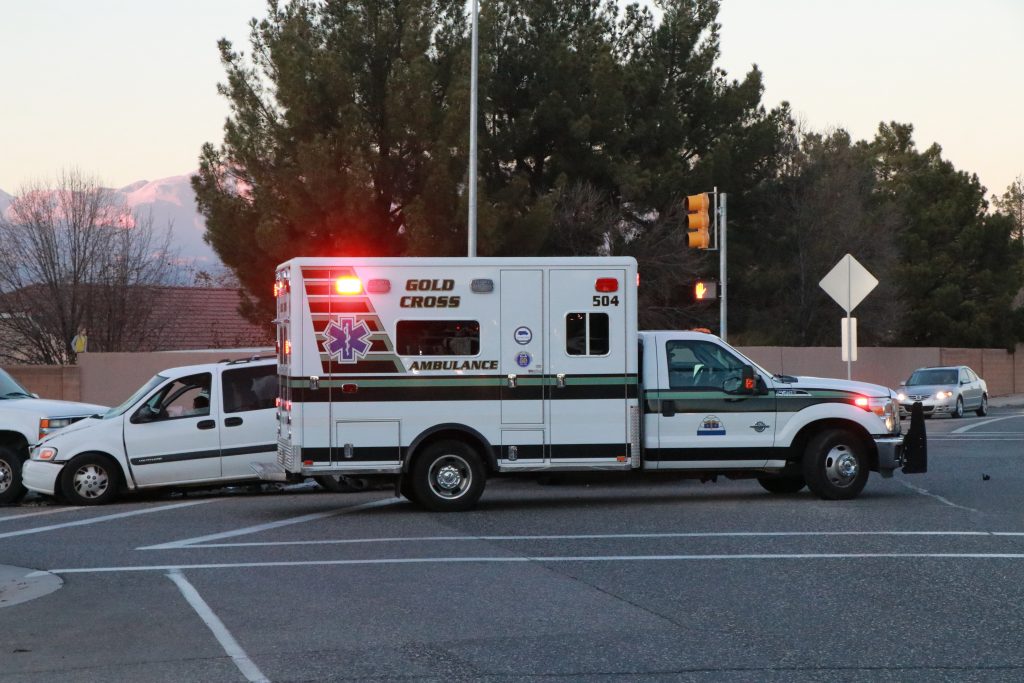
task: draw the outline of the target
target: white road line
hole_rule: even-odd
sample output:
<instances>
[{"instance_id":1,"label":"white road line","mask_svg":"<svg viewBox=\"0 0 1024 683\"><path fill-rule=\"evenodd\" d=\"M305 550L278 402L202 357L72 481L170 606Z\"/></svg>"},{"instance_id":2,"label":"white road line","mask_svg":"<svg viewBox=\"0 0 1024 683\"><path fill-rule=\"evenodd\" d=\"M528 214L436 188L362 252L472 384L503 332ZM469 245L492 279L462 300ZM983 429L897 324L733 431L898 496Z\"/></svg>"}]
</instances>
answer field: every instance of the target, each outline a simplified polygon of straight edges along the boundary
<instances>
[{"instance_id":1,"label":"white road line","mask_svg":"<svg viewBox=\"0 0 1024 683\"><path fill-rule=\"evenodd\" d=\"M897 481L905 487L910 489L922 495L930 497L940 501L944 504L956 508L977 513L976 509L956 504L941 496L930 492L924 489L908 483L901 479Z\"/></svg>"},{"instance_id":2,"label":"white road line","mask_svg":"<svg viewBox=\"0 0 1024 683\"><path fill-rule=\"evenodd\" d=\"M489 542L551 540L603 540L700 538L821 537L852 536L957 536L999 536L1024 537L1024 532L950 531L837 531L807 532L797 531L793 532L699 532L547 535L446 536L366 538L295 541L242 542L236 543L213 543L198 545L191 547L207 549L239 547L265 547L309 545L314 546L383 543L475 541Z\"/></svg>"},{"instance_id":3,"label":"white road line","mask_svg":"<svg viewBox=\"0 0 1024 683\"><path fill-rule=\"evenodd\" d=\"M1024 415L1013 415L1009 416L1000 417L973 423L956 429L949 433L953 434L960 434L974 429L978 427L1005 420L1024 417Z\"/></svg>"},{"instance_id":4,"label":"white road line","mask_svg":"<svg viewBox=\"0 0 1024 683\"><path fill-rule=\"evenodd\" d=\"M158 550L187 548L208 541L241 536L329 517L346 514L371 508L393 505L404 500L399 498L388 498L339 509L319 513L315 513L258 525L197 537L155 545L137 548L137 550Z\"/></svg>"},{"instance_id":5,"label":"white road line","mask_svg":"<svg viewBox=\"0 0 1024 683\"><path fill-rule=\"evenodd\" d=\"M168 565L135 565L115 567L59 568L45 570L53 574L73 574L220 569L327 566L436 564L560 562L698 561L739 560L865 559L901 559L905 558L926 559L1001 559L1024 560L1024 553L952 553L806 553L774 554L768 553L750 554L632 555L571 556L487 556L359 559L337 560L283 561L224 563ZM32 577L42 572L32 572L27 577Z\"/></svg>"},{"instance_id":6,"label":"white road line","mask_svg":"<svg viewBox=\"0 0 1024 683\"><path fill-rule=\"evenodd\" d=\"M0 539L33 534L65 528L86 525L140 515L214 502L221 499L209 499L205 500L193 501L129 511L58 524L11 532L0 533Z\"/></svg>"},{"instance_id":7,"label":"white road line","mask_svg":"<svg viewBox=\"0 0 1024 683\"><path fill-rule=\"evenodd\" d=\"M0 517L0 522L22 519L71 511L80 512L86 509L82 507L71 507L69 506L24 514L12 515Z\"/></svg>"},{"instance_id":8,"label":"white road line","mask_svg":"<svg viewBox=\"0 0 1024 683\"><path fill-rule=\"evenodd\" d=\"M252 683L269 683L269 679L262 673L256 664L252 661L198 592L179 570L172 570L167 575L177 586L184 597L211 631L224 650L231 658L241 673Z\"/></svg>"}]
</instances>

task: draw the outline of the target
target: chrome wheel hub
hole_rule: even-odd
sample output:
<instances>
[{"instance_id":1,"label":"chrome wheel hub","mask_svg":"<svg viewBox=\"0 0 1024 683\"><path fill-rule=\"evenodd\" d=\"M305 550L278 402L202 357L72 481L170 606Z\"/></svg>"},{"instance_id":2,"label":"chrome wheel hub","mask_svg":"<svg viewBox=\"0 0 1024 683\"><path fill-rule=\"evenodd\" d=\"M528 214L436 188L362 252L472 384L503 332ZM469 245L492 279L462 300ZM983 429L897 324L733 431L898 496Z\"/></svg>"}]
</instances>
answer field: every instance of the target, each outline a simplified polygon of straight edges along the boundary
<instances>
[{"instance_id":1,"label":"chrome wheel hub","mask_svg":"<svg viewBox=\"0 0 1024 683\"><path fill-rule=\"evenodd\" d=\"M73 486L75 491L84 498L95 498L101 496L107 489L109 485L109 478L106 472L101 468L95 465L87 465L76 471L73 477Z\"/></svg>"},{"instance_id":2,"label":"chrome wheel hub","mask_svg":"<svg viewBox=\"0 0 1024 683\"><path fill-rule=\"evenodd\" d=\"M13 472L9 464L4 461L0 461L0 493L5 491L13 484Z\"/></svg>"},{"instance_id":3,"label":"chrome wheel hub","mask_svg":"<svg viewBox=\"0 0 1024 683\"><path fill-rule=\"evenodd\" d=\"M855 455L848 446L840 444L833 447L825 458L825 465L827 478L834 486L843 487L851 485L857 477L860 469L859 463Z\"/></svg>"},{"instance_id":4,"label":"chrome wheel hub","mask_svg":"<svg viewBox=\"0 0 1024 683\"><path fill-rule=\"evenodd\" d=\"M462 457L455 455L446 455L439 458L431 465L429 476L429 484L432 491L437 496L448 499L455 499L461 497L469 488L472 481L472 471L469 465Z\"/></svg>"}]
</instances>

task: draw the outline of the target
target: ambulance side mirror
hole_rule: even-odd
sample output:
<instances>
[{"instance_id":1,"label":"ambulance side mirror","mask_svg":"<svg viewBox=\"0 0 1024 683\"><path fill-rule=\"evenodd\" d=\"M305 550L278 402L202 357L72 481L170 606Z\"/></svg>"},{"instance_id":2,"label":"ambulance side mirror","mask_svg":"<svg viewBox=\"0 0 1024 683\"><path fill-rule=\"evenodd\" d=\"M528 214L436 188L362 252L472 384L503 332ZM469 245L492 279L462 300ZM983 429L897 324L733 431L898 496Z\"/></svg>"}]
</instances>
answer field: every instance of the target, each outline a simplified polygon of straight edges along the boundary
<instances>
[{"instance_id":1,"label":"ambulance side mirror","mask_svg":"<svg viewBox=\"0 0 1024 683\"><path fill-rule=\"evenodd\" d=\"M755 395L760 393L760 388L761 382L751 366L742 366L739 377L729 377L723 384L723 391L728 394L739 395Z\"/></svg>"}]
</instances>

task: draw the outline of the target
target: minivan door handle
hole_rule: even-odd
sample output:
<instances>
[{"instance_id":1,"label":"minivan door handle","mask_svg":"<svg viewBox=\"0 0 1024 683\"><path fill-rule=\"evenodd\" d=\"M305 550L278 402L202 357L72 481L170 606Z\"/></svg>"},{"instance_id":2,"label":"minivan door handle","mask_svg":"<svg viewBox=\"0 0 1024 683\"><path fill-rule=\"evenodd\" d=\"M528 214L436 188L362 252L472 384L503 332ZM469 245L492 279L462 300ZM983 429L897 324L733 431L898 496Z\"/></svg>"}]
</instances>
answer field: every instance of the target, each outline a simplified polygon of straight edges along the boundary
<instances>
[{"instance_id":1,"label":"minivan door handle","mask_svg":"<svg viewBox=\"0 0 1024 683\"><path fill-rule=\"evenodd\" d=\"M201 430L205 430L212 429L216 427L216 422L213 420L202 420L197 423L197 428Z\"/></svg>"},{"instance_id":2,"label":"minivan door handle","mask_svg":"<svg viewBox=\"0 0 1024 683\"><path fill-rule=\"evenodd\" d=\"M231 427L238 426L243 424L243 418L235 416L236 417L230 417L225 419L224 423L226 427Z\"/></svg>"}]
</instances>

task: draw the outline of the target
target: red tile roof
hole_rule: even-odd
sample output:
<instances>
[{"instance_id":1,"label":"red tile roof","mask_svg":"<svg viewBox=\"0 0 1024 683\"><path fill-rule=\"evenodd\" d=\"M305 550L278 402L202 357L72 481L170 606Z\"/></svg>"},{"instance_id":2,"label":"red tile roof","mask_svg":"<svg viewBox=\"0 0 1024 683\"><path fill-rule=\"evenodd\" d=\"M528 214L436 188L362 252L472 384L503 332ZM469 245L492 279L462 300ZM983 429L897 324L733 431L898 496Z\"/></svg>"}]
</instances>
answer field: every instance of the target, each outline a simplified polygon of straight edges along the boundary
<instances>
[{"instance_id":1,"label":"red tile roof","mask_svg":"<svg viewBox=\"0 0 1024 683\"><path fill-rule=\"evenodd\" d=\"M153 308L154 327L159 330L154 350L173 350L273 346L273 334L270 321L264 326L252 325L238 311L240 300L240 290L226 288L162 287Z\"/></svg>"}]
</instances>

